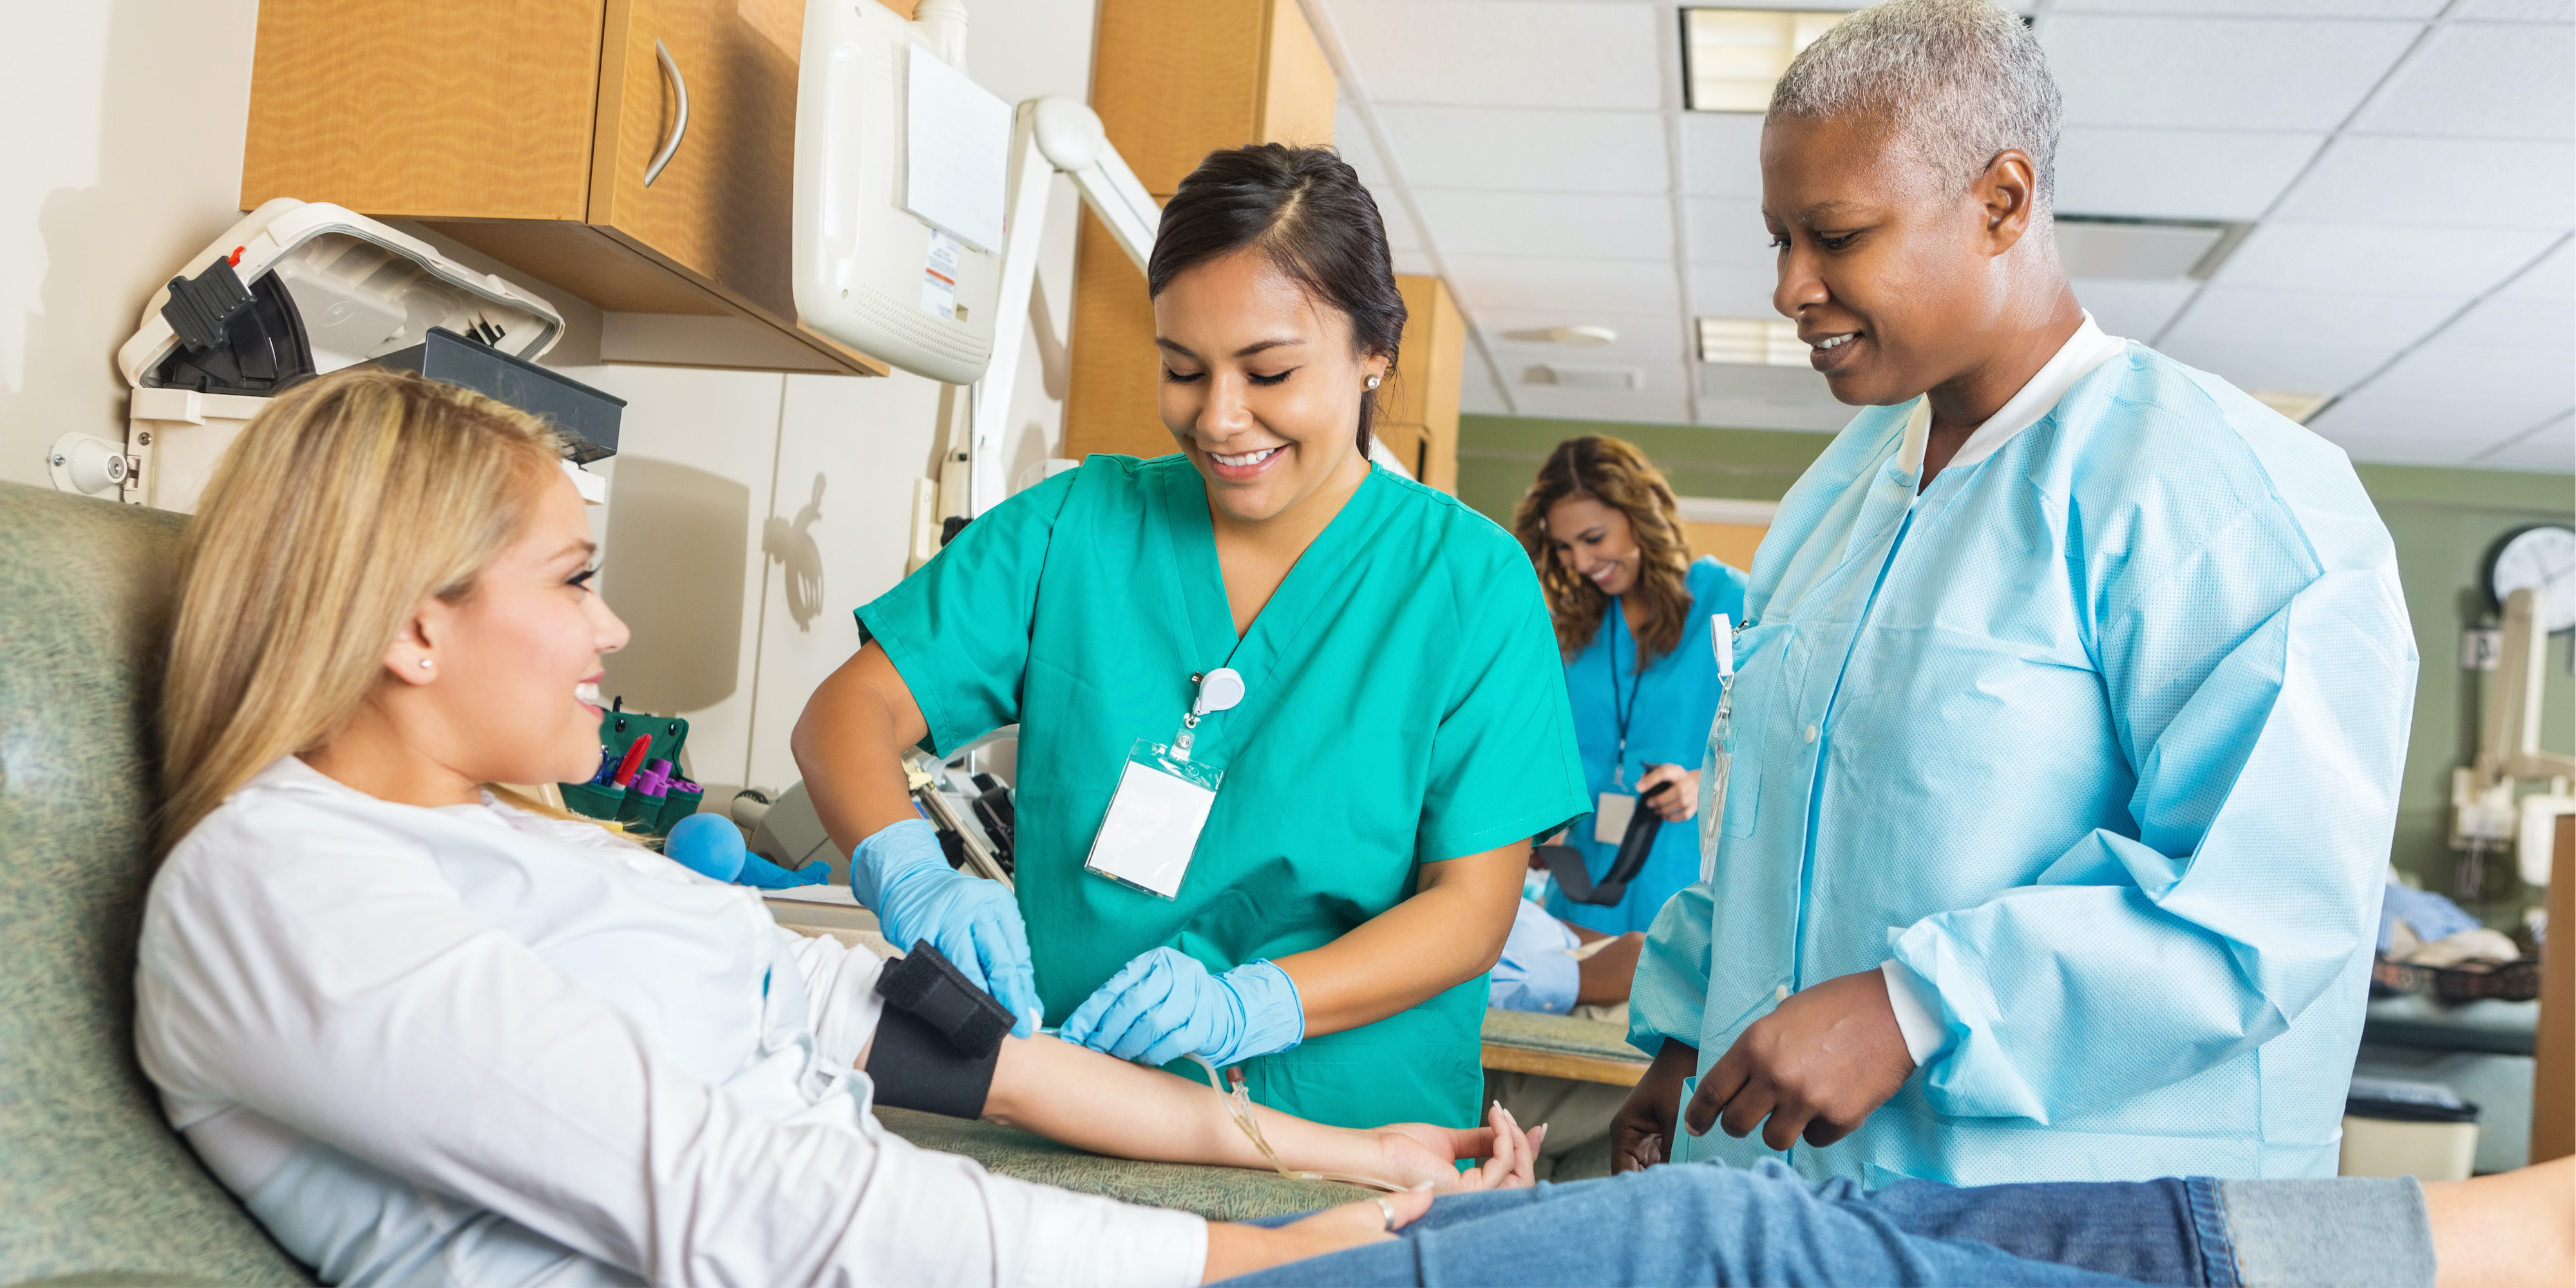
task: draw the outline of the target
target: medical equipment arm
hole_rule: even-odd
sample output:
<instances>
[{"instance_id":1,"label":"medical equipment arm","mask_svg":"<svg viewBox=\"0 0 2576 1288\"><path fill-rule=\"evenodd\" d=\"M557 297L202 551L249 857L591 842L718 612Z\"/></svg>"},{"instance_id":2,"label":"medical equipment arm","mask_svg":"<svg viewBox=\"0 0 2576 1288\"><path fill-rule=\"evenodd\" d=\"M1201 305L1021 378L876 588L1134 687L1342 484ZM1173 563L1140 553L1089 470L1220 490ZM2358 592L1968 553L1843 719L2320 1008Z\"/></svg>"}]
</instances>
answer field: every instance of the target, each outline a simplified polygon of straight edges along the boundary
<instances>
[{"instance_id":1,"label":"medical equipment arm","mask_svg":"<svg viewBox=\"0 0 2576 1288\"><path fill-rule=\"evenodd\" d=\"M1947 1045L1925 1065L1927 1098L1940 1113L2053 1121L2179 1083L2279 1035L2312 1004L2361 1005L2406 743L2416 660L2392 562L2324 570L2282 603L2246 591L2291 553L2240 540L2172 565L2171 584L2102 590L2095 644L2108 699L2137 777L2130 805L2138 836L2097 828L2073 842L2030 886L1890 932L1893 956L1936 997Z\"/></svg>"}]
</instances>

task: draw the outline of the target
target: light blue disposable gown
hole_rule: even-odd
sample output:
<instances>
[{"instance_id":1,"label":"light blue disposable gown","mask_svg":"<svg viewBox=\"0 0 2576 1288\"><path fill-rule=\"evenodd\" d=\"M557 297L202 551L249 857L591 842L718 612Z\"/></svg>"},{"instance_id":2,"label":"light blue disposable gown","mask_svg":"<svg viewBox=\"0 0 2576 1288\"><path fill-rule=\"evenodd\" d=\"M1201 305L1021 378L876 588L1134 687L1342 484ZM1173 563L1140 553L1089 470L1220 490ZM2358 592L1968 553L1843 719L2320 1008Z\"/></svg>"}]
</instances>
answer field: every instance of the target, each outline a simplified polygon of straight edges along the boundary
<instances>
[{"instance_id":1,"label":"light blue disposable gown","mask_svg":"<svg viewBox=\"0 0 2576 1288\"><path fill-rule=\"evenodd\" d=\"M1730 788L1713 878L1666 904L1637 975L1630 1039L1653 1052L1669 1037L1698 1047L1701 1074L1788 992L1894 960L1942 1030L1940 1047L1860 1129L1830 1147L1795 1146L1787 1159L1808 1177L1851 1176L1874 1188L1905 1176L1948 1182L2332 1175L2358 1035L2417 662L2389 537L2342 452L2223 382L2138 345L2106 340L2110 355L1991 455L1944 469L1920 495L1905 447L1913 404L1864 410L1791 490L1758 553L1736 655ZM1677 1157L1747 1164L1773 1151L1717 1130L1675 1141Z\"/></svg>"},{"instance_id":2,"label":"light blue disposable gown","mask_svg":"<svg viewBox=\"0 0 2576 1288\"><path fill-rule=\"evenodd\" d=\"M1566 685L1590 802L1609 792L1633 796L1647 765L1669 763L1698 767L1720 696L1720 683L1708 637L1710 614L1726 614L1732 622L1741 616L1746 583L1744 574L1712 557L1691 563L1685 583L1694 600L1677 647L1654 658L1642 675L1636 671L1637 646L1614 599L1591 643L1565 666ZM1648 929L1668 898L1699 879L1697 823L1662 825L1647 860L1616 905L1577 904L1552 884L1544 905L1556 917L1613 935ZM1580 850L1595 882L1607 874L1615 860L1618 843L1594 840L1594 815L1586 814L1570 827L1566 843ZM1621 712L1629 713L1622 754Z\"/></svg>"}]
</instances>

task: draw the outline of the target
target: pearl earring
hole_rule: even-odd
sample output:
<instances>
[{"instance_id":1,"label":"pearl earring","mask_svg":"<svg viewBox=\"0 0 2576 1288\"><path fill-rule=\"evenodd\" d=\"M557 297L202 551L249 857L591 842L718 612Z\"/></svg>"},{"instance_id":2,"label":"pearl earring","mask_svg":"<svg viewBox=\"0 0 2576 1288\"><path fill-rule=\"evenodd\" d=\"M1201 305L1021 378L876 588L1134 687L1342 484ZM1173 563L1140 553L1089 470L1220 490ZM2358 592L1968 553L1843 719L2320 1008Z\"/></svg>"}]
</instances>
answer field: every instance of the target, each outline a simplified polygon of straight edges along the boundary
<instances>
[{"instance_id":1,"label":"pearl earring","mask_svg":"<svg viewBox=\"0 0 2576 1288\"><path fill-rule=\"evenodd\" d=\"M432 659L424 658L419 660L419 666L424 669L432 667Z\"/></svg>"},{"instance_id":2,"label":"pearl earring","mask_svg":"<svg viewBox=\"0 0 2576 1288\"><path fill-rule=\"evenodd\" d=\"M1381 377L1373 375L1368 378L1366 383L1366 387L1371 390L1378 388L1381 381Z\"/></svg>"}]
</instances>

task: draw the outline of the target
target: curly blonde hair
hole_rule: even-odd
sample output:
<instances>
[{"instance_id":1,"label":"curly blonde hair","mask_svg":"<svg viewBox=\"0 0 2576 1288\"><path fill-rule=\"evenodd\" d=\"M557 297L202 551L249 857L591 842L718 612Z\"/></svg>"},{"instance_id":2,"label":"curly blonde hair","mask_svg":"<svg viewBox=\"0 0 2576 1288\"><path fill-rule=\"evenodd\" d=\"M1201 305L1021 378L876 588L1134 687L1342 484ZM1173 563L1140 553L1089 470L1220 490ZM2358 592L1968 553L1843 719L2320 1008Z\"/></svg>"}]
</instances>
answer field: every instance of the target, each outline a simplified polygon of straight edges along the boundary
<instances>
[{"instance_id":1,"label":"curly blonde hair","mask_svg":"<svg viewBox=\"0 0 2576 1288\"><path fill-rule=\"evenodd\" d=\"M1561 653L1570 659L1587 647L1599 629L1611 597L1557 557L1546 529L1547 512L1567 498L1588 498L1621 512L1628 520L1641 555L1637 582L1629 593L1645 605L1645 621L1636 633L1639 671L1680 642L1693 601L1686 580L1691 557L1680 524L1676 495L1662 473L1633 445L1609 436L1586 436L1559 443L1515 508L1513 528L1532 560L1547 600Z\"/></svg>"}]
</instances>

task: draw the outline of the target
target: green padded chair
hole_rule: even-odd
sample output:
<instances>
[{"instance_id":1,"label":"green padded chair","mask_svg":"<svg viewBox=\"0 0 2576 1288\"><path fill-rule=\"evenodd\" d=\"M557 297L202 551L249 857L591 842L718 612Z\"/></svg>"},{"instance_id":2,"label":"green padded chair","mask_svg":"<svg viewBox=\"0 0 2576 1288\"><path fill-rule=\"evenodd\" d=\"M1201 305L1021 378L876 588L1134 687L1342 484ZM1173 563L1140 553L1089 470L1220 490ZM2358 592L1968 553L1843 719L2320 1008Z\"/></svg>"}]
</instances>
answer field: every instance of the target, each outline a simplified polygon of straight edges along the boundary
<instances>
[{"instance_id":1,"label":"green padded chair","mask_svg":"<svg viewBox=\"0 0 2576 1288\"><path fill-rule=\"evenodd\" d=\"M172 588L180 515L0 483L0 1282L68 1285L303 1285L314 1279L276 1246L168 1127L131 1048L134 954L143 894L149 879L150 817L157 803L150 707Z\"/></svg>"}]
</instances>

